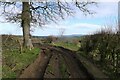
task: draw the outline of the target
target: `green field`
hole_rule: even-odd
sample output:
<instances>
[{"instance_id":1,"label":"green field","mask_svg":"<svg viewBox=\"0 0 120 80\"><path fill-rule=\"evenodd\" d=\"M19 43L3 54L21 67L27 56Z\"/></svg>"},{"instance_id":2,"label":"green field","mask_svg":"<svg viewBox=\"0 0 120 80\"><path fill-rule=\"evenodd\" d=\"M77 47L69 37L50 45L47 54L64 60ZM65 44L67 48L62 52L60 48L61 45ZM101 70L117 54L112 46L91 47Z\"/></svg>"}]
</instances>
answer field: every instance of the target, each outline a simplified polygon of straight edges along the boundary
<instances>
[{"instance_id":1,"label":"green field","mask_svg":"<svg viewBox=\"0 0 120 80\"><path fill-rule=\"evenodd\" d=\"M54 44L52 45L59 46L69 49L73 51L77 51L79 49L79 45L72 43L67 42L69 43L66 42L54 42L56 43L52 43Z\"/></svg>"}]
</instances>

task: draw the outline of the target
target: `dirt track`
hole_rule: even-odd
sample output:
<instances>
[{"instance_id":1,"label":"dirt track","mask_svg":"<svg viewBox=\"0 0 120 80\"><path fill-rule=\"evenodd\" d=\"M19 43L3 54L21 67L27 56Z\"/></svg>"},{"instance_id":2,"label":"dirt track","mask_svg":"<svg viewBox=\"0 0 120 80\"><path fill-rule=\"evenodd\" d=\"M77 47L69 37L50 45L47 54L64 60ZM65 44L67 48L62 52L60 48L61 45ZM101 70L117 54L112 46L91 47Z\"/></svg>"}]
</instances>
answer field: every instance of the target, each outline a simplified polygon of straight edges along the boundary
<instances>
[{"instance_id":1,"label":"dirt track","mask_svg":"<svg viewBox=\"0 0 120 80\"><path fill-rule=\"evenodd\" d=\"M65 49L61 47L57 48L56 49L60 52L58 53L62 54L62 58L63 57L65 62L67 65L68 69L70 73L70 77L73 78L81 78L90 79L90 76L86 73L85 72L83 69L83 66L79 65L82 64L78 61L77 60L76 56L74 55L75 53L69 50Z\"/></svg>"},{"instance_id":2,"label":"dirt track","mask_svg":"<svg viewBox=\"0 0 120 80\"><path fill-rule=\"evenodd\" d=\"M72 51L65 49L61 47L55 47L47 46L43 46L41 47L42 51L38 56L38 58L29 66L23 71L19 78L78 78L90 80L94 80L92 76L91 78L91 75L87 72L85 68L80 61L76 55L76 53Z\"/></svg>"}]
</instances>

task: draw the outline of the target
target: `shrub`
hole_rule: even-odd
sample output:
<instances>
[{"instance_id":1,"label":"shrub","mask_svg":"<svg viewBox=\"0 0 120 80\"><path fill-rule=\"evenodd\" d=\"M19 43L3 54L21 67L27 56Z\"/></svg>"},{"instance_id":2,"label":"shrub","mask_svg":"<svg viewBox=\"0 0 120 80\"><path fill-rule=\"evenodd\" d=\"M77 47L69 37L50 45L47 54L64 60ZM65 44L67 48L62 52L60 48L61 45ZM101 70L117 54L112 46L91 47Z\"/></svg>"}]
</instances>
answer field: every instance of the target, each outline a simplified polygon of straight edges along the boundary
<instances>
[{"instance_id":1,"label":"shrub","mask_svg":"<svg viewBox=\"0 0 120 80\"><path fill-rule=\"evenodd\" d=\"M100 64L106 71L111 71L111 74L120 74L120 65L119 67L120 63L120 34L116 33L114 33L111 31L106 31L102 30L101 32L95 33L96 34L86 36L82 39L81 43L81 47L82 48L78 49L86 54L86 57L92 57L93 60L96 60L95 58L96 58L98 54L100 56L99 58L101 59L96 59L98 60L99 60ZM107 73L109 72L105 72Z\"/></svg>"}]
</instances>

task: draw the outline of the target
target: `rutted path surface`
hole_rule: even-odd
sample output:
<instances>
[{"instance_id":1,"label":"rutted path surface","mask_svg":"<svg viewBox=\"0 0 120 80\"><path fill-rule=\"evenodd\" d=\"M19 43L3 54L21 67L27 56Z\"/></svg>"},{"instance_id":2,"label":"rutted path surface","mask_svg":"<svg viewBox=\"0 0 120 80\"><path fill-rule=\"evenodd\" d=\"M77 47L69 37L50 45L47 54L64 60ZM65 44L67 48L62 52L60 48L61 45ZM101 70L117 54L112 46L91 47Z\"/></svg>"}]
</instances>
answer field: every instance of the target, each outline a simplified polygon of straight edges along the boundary
<instances>
[{"instance_id":1,"label":"rutted path surface","mask_svg":"<svg viewBox=\"0 0 120 80\"><path fill-rule=\"evenodd\" d=\"M79 66L80 63L79 62L77 62L76 57L74 55L72 55L72 51L65 50L65 49L61 47L61 48L57 48L58 51L62 54L63 57L65 62L67 64L67 67L68 67L70 74L70 76L71 78L88 78L89 79L90 77L87 75L88 74L83 71L81 66ZM73 54L74 54L74 53Z\"/></svg>"},{"instance_id":2,"label":"rutted path surface","mask_svg":"<svg viewBox=\"0 0 120 80\"><path fill-rule=\"evenodd\" d=\"M45 78L61 78L62 76L61 77L60 66L60 55L55 53L58 53L55 51L53 51L53 56L51 58L47 68L46 67L46 71L44 77Z\"/></svg>"},{"instance_id":3,"label":"rutted path surface","mask_svg":"<svg viewBox=\"0 0 120 80\"><path fill-rule=\"evenodd\" d=\"M42 49L42 52L39 54L37 59L23 71L19 78L78 78L90 80L94 80L94 77L92 76L91 75L83 65L81 61L78 58L75 52L71 51L61 47L45 46L40 46L42 47L38 46Z\"/></svg>"}]
</instances>

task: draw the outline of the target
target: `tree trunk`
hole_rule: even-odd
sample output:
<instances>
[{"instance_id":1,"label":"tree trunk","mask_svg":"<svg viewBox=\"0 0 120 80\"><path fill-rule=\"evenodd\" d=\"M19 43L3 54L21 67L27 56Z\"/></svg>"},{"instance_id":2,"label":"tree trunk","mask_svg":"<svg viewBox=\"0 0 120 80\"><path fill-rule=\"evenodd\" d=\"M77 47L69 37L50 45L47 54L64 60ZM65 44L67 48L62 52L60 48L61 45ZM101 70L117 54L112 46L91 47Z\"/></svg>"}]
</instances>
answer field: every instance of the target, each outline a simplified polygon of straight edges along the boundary
<instances>
[{"instance_id":1,"label":"tree trunk","mask_svg":"<svg viewBox=\"0 0 120 80\"><path fill-rule=\"evenodd\" d=\"M29 48L28 41L29 43L30 33L30 9L29 2L23 2L22 5L23 3L22 16L22 21L23 35L23 47L28 48Z\"/></svg>"}]
</instances>

